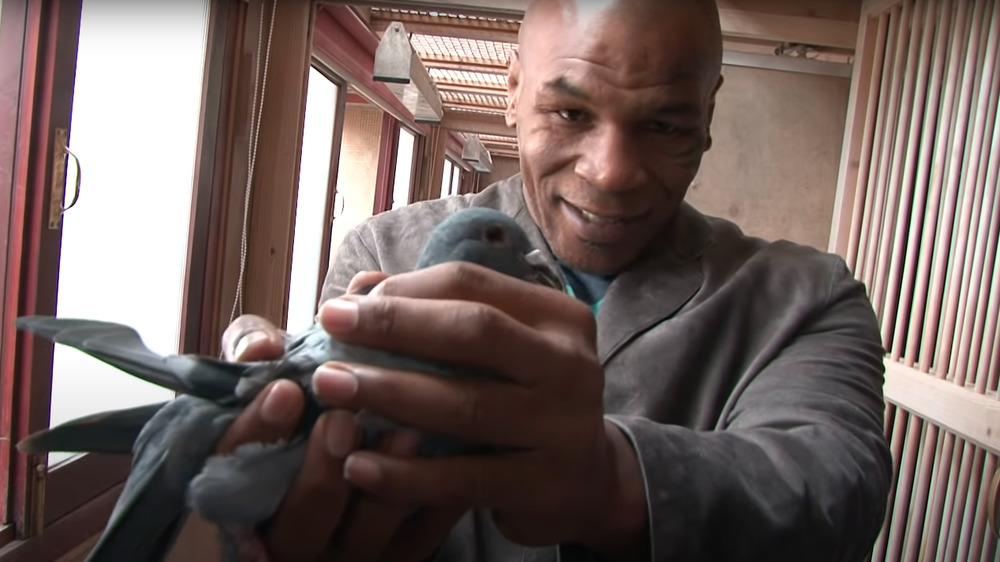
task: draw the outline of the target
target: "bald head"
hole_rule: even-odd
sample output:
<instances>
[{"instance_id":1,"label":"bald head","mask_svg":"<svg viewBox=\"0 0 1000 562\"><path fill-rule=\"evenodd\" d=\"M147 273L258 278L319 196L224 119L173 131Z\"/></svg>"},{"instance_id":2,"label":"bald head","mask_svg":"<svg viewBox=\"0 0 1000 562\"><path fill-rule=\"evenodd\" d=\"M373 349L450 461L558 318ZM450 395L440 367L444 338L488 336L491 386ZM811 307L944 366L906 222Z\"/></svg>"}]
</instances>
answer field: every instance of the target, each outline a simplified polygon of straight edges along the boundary
<instances>
[{"instance_id":1,"label":"bald head","mask_svg":"<svg viewBox=\"0 0 1000 562\"><path fill-rule=\"evenodd\" d=\"M533 0L527 9L520 28L518 54L522 62L536 51L546 51L552 42L567 43L593 37L610 28L615 28L634 41L643 41L645 50L683 49L685 56L701 65L709 85L714 86L721 69L722 59L722 38L717 7L714 0ZM608 48L616 48L622 45L604 44Z\"/></svg>"}]
</instances>

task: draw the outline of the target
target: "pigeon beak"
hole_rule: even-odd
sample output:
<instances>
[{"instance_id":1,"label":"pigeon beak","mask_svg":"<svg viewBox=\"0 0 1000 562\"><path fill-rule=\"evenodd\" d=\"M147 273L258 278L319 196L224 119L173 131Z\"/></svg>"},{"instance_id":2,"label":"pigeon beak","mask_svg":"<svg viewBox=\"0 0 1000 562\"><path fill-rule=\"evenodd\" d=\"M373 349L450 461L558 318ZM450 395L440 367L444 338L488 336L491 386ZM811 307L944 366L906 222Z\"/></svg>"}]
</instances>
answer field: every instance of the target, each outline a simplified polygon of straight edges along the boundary
<instances>
[{"instance_id":1,"label":"pigeon beak","mask_svg":"<svg viewBox=\"0 0 1000 562\"><path fill-rule=\"evenodd\" d=\"M554 264L553 264L544 256L540 250L536 249L523 256L528 264L537 274L535 281L540 284L553 288L561 292L566 292L566 284L563 277Z\"/></svg>"}]
</instances>

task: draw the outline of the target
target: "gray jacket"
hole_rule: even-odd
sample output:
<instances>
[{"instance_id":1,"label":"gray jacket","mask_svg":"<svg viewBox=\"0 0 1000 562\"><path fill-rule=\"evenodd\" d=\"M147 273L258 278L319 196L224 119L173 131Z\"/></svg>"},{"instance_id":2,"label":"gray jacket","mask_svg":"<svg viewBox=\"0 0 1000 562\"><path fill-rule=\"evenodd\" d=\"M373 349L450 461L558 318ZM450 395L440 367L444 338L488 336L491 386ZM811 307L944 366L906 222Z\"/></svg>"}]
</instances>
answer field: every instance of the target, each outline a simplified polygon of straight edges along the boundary
<instances>
[{"instance_id":1,"label":"gray jacket","mask_svg":"<svg viewBox=\"0 0 1000 562\"><path fill-rule=\"evenodd\" d=\"M605 413L624 430L638 453L648 498L652 560L859 560L867 554L882 523L891 476L891 457L883 433L883 354L877 322L864 288L839 257L787 242L769 242L745 236L733 223L704 216L685 203L661 244L616 277L597 316L599 356L606 373ZM415 204L370 219L346 236L330 273L322 297L331 298L360 270L380 270L392 274L412 270L418 251L432 227L449 214L468 206L492 206L514 217L543 251L549 250L525 206L520 176L514 176L477 194ZM580 560L591 558L571 545L528 549L505 541L483 511L464 517L435 560L517 561Z\"/></svg>"}]
</instances>

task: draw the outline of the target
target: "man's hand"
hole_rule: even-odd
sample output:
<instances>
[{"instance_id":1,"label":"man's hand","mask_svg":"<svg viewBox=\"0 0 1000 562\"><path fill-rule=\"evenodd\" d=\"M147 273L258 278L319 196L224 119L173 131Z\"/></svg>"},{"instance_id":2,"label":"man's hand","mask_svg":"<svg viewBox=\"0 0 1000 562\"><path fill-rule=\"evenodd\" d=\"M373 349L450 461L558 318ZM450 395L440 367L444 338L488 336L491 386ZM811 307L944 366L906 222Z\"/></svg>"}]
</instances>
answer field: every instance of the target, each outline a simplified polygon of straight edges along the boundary
<instances>
[{"instance_id":1,"label":"man's hand","mask_svg":"<svg viewBox=\"0 0 1000 562\"><path fill-rule=\"evenodd\" d=\"M486 369L500 376L502 380L475 378L444 379L420 374L331 362L319 369L312 382L317 396L333 408L365 409L428 433L448 435L505 449L505 453L437 459L393 456L374 451L353 451L343 463L347 481L388 502L458 509L472 506L492 509L496 523L510 540L527 545L578 543L604 554L618 556L644 551L647 522L645 492L635 453L622 433L603 417L603 372L595 353L596 327L590 309L573 298L468 264L453 263L386 278L369 296L349 295L322 305L319 318L326 330L340 340Z\"/></svg>"},{"instance_id":2,"label":"man's hand","mask_svg":"<svg viewBox=\"0 0 1000 562\"><path fill-rule=\"evenodd\" d=\"M359 430L350 410L329 410L321 416L310 434L307 453L300 473L271 523L260 533L272 560L276 562L321 561L418 561L427 558L437 548L466 509L453 506L443 509L424 509L416 512L411 503L389 503L353 489L343 476L344 459L359 446ZM271 384L238 418L220 441L217 451L226 454L245 442L271 442L290 437L299 423L305 404L302 390L290 380L280 380ZM263 318L246 314L228 327L223 337L224 356L229 360L251 361L273 359L283 352L284 333ZM392 458L413 456L418 442L412 431L387 435L378 446L379 452ZM364 272L353 279L347 292L376 283L387 277L380 273Z\"/></svg>"}]
</instances>

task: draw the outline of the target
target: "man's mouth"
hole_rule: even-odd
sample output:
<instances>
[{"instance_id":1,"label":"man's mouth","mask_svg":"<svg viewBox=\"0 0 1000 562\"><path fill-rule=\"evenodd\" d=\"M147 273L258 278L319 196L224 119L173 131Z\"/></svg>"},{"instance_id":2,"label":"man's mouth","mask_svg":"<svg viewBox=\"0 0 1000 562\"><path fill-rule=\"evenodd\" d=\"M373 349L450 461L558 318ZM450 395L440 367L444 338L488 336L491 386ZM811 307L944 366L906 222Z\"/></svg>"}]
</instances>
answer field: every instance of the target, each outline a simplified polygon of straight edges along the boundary
<instances>
[{"instance_id":1,"label":"man's mouth","mask_svg":"<svg viewBox=\"0 0 1000 562\"><path fill-rule=\"evenodd\" d=\"M622 225L640 220L646 216L647 212L631 213L616 211L603 211L587 209L564 200L563 202L578 212L579 216L588 222L597 224Z\"/></svg>"},{"instance_id":2,"label":"man's mouth","mask_svg":"<svg viewBox=\"0 0 1000 562\"><path fill-rule=\"evenodd\" d=\"M604 216L594 213L588 211L579 207L576 207L584 218L590 222L602 224L610 224L626 222L629 219L608 216Z\"/></svg>"},{"instance_id":3,"label":"man's mouth","mask_svg":"<svg viewBox=\"0 0 1000 562\"><path fill-rule=\"evenodd\" d=\"M634 213L606 210L585 209L562 199L562 209L570 224L574 225L574 229L580 238L597 244L615 244L623 242L635 234L642 224L649 212Z\"/></svg>"}]
</instances>

